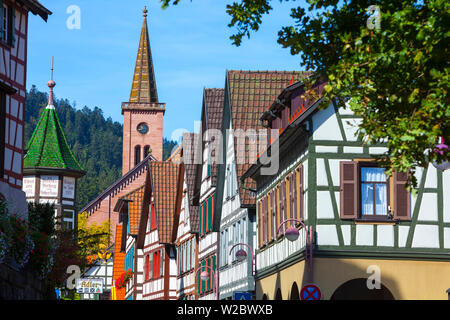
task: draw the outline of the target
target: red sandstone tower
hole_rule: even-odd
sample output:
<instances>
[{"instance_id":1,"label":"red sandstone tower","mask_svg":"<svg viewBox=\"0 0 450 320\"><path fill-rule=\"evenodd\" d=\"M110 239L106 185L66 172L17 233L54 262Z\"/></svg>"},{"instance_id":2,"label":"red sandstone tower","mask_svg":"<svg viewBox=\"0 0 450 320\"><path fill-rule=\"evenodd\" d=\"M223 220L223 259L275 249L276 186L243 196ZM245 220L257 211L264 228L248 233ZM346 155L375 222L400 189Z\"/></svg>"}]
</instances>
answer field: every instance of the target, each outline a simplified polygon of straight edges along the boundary
<instances>
[{"instance_id":1,"label":"red sandstone tower","mask_svg":"<svg viewBox=\"0 0 450 320\"><path fill-rule=\"evenodd\" d=\"M132 85L129 102L122 103L122 113L124 117L123 126L123 158L122 175L124 175L134 167L150 153L158 160L162 162L163 128L163 118L165 111L165 103L159 103L158 98L155 77L150 46L147 23L147 9L144 9L144 17Z\"/></svg>"}]
</instances>

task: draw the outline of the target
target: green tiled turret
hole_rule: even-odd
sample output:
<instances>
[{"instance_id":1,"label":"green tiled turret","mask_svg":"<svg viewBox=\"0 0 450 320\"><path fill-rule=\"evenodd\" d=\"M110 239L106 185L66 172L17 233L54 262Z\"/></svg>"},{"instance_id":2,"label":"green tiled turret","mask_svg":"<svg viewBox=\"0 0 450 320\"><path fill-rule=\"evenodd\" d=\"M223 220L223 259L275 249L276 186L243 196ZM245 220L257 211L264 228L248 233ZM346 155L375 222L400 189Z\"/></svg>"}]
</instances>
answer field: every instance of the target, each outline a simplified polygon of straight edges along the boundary
<instances>
[{"instance_id":1,"label":"green tiled turret","mask_svg":"<svg viewBox=\"0 0 450 320\"><path fill-rule=\"evenodd\" d=\"M85 171L81 164L78 162L69 146L54 106L53 101L53 89L55 82L51 79L48 83L50 90L48 104L41 116L30 140L27 146L27 152L24 158L24 171L28 171L31 169L65 169L72 172L74 176L83 176Z\"/></svg>"}]
</instances>

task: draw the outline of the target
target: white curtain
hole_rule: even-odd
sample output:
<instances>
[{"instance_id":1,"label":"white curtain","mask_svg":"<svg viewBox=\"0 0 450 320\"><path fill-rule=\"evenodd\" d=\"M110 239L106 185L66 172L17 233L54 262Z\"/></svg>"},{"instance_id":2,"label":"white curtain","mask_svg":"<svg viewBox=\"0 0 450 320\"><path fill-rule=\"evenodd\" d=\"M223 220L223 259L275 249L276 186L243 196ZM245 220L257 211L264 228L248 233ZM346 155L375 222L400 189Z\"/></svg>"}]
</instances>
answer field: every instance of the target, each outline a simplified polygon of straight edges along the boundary
<instances>
[{"instance_id":1,"label":"white curtain","mask_svg":"<svg viewBox=\"0 0 450 320\"><path fill-rule=\"evenodd\" d=\"M375 215L387 215L387 188L386 184L378 184L375 182L386 182L386 176L384 172L385 168L367 167L365 168L361 168L361 191L362 211L362 215L374 215L374 204L375 206ZM375 205L374 202L374 191L375 193ZM374 188L374 181L375 183L375 191Z\"/></svg>"}]
</instances>

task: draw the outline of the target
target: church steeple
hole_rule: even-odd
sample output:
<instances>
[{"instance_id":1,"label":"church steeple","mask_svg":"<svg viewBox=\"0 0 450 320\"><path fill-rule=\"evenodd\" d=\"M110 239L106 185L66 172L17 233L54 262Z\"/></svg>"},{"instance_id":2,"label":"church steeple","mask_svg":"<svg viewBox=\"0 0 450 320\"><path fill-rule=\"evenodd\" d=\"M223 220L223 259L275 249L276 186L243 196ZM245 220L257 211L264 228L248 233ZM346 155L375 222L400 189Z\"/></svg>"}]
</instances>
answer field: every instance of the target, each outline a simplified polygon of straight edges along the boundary
<instances>
[{"instance_id":1,"label":"church steeple","mask_svg":"<svg viewBox=\"0 0 450 320\"><path fill-rule=\"evenodd\" d=\"M147 15L148 11L146 6L143 11L143 22L135 68L129 102L144 103L158 103L158 98L154 71L147 25Z\"/></svg>"},{"instance_id":2,"label":"church steeple","mask_svg":"<svg viewBox=\"0 0 450 320\"><path fill-rule=\"evenodd\" d=\"M149 39L147 23L147 7L143 11L143 21L131 91L129 102L123 102L121 110L123 117L123 150L122 173L124 175L143 160L150 152L157 160L162 160L163 154L163 119L165 111L165 103L159 102L157 93L155 77Z\"/></svg>"}]
</instances>

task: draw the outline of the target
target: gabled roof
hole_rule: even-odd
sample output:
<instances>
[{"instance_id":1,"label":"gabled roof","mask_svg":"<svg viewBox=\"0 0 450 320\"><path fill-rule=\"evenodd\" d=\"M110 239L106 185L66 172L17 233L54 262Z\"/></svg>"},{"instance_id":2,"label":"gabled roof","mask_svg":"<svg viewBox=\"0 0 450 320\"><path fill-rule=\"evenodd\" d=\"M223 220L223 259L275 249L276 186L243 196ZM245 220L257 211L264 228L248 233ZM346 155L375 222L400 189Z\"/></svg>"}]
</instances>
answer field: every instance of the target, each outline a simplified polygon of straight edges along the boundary
<instances>
[{"instance_id":1,"label":"gabled roof","mask_svg":"<svg viewBox=\"0 0 450 320\"><path fill-rule=\"evenodd\" d=\"M306 77L311 73L302 71L251 71L231 70L227 71L226 82L226 91L225 93L228 97L231 110L232 128L234 130L240 129L244 130L251 129L259 130L264 128L259 120L263 112L268 109L276 98L282 91L287 86ZM254 194L247 189L244 189L240 178L250 166L250 163L237 163L237 175L240 193L241 206L254 206L256 200ZM234 139L235 143L234 148L236 160L238 150L245 150L246 146L239 144L240 139ZM254 181L248 179L246 187L248 188L255 189L256 185Z\"/></svg>"},{"instance_id":2,"label":"gabled roof","mask_svg":"<svg viewBox=\"0 0 450 320\"><path fill-rule=\"evenodd\" d=\"M184 172L182 165L169 162L150 162L149 166L151 186L154 201L159 241L161 243L171 244L175 241L179 214L182 195L183 178Z\"/></svg>"},{"instance_id":3,"label":"gabled roof","mask_svg":"<svg viewBox=\"0 0 450 320\"><path fill-rule=\"evenodd\" d=\"M199 199L194 196L200 192L200 184L196 182L196 175L199 170L201 172L201 146L199 134L191 133L184 133L183 135L182 148L183 146L182 154L184 162L186 182L189 202L189 210L190 228L192 233L199 233Z\"/></svg>"},{"instance_id":4,"label":"gabled roof","mask_svg":"<svg viewBox=\"0 0 450 320\"><path fill-rule=\"evenodd\" d=\"M52 79L48 83L50 90L48 104L41 115L38 123L27 146L28 151L25 156L23 165L26 172L42 169L63 169L70 172L75 176L83 176L86 172L82 166L75 157L67 141L66 137L59 120L53 101L53 87L56 85ZM53 74L53 66L52 71Z\"/></svg>"},{"instance_id":5,"label":"gabled roof","mask_svg":"<svg viewBox=\"0 0 450 320\"><path fill-rule=\"evenodd\" d=\"M118 199L122 199L131 200L128 204L128 219L130 226L130 235L137 235L138 233L141 214L144 203L143 203L145 187L145 184L136 189L121 197Z\"/></svg>"},{"instance_id":6,"label":"gabled roof","mask_svg":"<svg viewBox=\"0 0 450 320\"><path fill-rule=\"evenodd\" d=\"M221 131L222 127L222 122L224 106L224 89L218 88L205 88L204 92L202 114L202 123L207 127L202 129L202 135L203 139L205 130L216 130ZM217 181L218 167L218 163L212 161L211 166L211 185L216 186ZM211 150L211 159L214 159L216 150Z\"/></svg>"}]
</instances>

